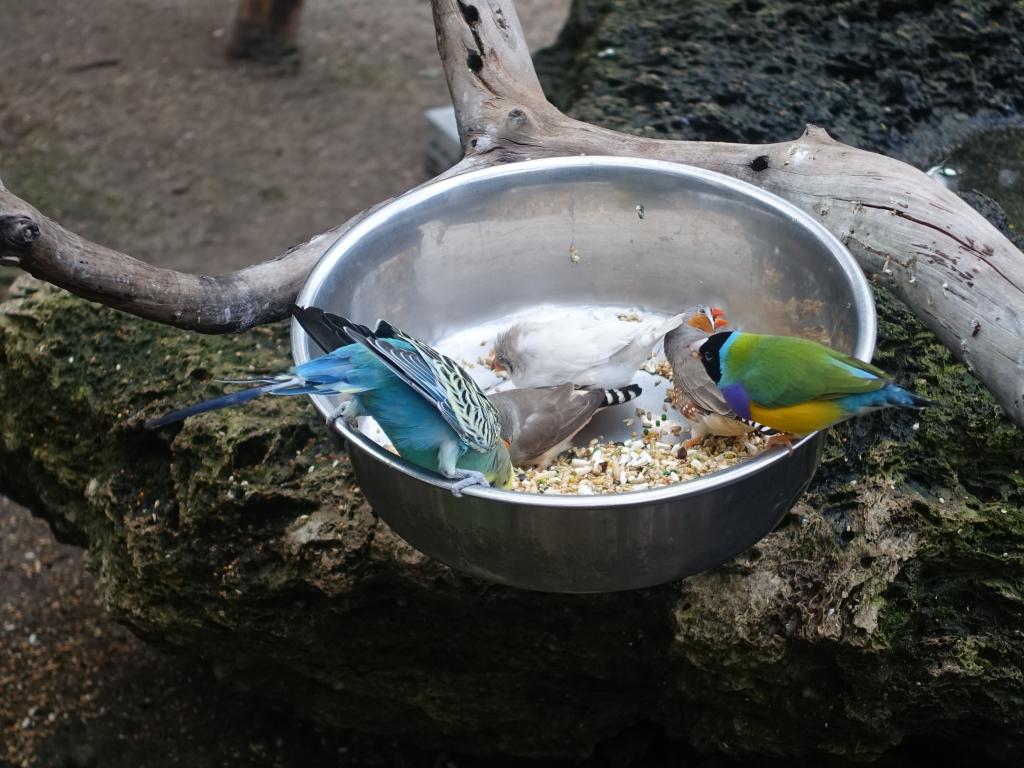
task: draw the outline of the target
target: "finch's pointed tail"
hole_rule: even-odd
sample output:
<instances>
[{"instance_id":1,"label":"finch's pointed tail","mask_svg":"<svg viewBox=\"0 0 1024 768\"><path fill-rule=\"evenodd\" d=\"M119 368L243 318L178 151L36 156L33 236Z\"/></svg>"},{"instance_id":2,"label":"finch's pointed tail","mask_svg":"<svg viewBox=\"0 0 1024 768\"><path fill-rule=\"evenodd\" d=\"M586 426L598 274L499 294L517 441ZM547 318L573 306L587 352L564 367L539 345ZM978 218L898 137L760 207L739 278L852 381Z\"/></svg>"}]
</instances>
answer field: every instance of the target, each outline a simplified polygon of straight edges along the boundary
<instances>
[{"instance_id":1,"label":"finch's pointed tail","mask_svg":"<svg viewBox=\"0 0 1024 768\"><path fill-rule=\"evenodd\" d=\"M894 407L919 410L935 403L927 399L905 389L893 383L888 383L877 391L848 396L843 398L844 408L847 412L856 414L887 407Z\"/></svg>"},{"instance_id":2,"label":"finch's pointed tail","mask_svg":"<svg viewBox=\"0 0 1024 768\"><path fill-rule=\"evenodd\" d=\"M916 394L897 385L889 383L879 392L885 396L885 404L897 407L915 409L919 410L934 404L934 401L928 399Z\"/></svg>"}]
</instances>

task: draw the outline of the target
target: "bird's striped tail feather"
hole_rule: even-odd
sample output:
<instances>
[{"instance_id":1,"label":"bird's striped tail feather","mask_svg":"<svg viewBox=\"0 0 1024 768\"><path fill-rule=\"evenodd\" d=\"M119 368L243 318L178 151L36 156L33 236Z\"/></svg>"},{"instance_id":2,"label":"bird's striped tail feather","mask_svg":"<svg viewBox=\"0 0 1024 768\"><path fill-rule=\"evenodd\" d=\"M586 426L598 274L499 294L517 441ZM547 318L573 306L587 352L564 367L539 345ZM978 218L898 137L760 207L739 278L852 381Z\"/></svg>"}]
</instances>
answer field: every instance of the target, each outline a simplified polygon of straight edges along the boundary
<instances>
[{"instance_id":1,"label":"bird's striped tail feather","mask_svg":"<svg viewBox=\"0 0 1024 768\"><path fill-rule=\"evenodd\" d=\"M608 407L628 402L640 396L642 392L642 388L636 384L631 384L621 388L611 389L604 390L605 403L600 407Z\"/></svg>"},{"instance_id":2,"label":"bird's striped tail feather","mask_svg":"<svg viewBox=\"0 0 1024 768\"><path fill-rule=\"evenodd\" d=\"M778 430L766 426L754 420L737 416L733 416L740 422L750 427L756 432L761 435L768 436L778 434Z\"/></svg>"}]
</instances>

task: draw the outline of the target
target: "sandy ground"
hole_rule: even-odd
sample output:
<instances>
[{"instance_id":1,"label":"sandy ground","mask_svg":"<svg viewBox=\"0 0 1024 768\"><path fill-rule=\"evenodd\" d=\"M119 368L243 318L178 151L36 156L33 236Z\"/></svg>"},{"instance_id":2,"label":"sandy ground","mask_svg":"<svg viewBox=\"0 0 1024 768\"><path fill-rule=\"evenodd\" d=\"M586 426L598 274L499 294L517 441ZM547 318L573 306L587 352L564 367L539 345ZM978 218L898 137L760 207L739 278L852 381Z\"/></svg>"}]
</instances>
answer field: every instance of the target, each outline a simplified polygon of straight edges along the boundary
<instances>
[{"instance_id":1,"label":"sandy ground","mask_svg":"<svg viewBox=\"0 0 1024 768\"><path fill-rule=\"evenodd\" d=\"M436 50L429 3L422 0L308 0L302 21L303 68L297 77L279 76L259 66L228 62L222 55L236 0L22 0L3 3L0 61L0 166L6 186L32 200L32 191L66 211L61 221L82 234L152 262L197 271L215 272L263 260L423 180L424 109L445 103L449 97ZM517 4L528 39L534 49L552 43L568 10L569 0L522 0Z\"/></svg>"},{"instance_id":2,"label":"sandy ground","mask_svg":"<svg viewBox=\"0 0 1024 768\"><path fill-rule=\"evenodd\" d=\"M303 65L298 75L284 76L257 65L230 63L222 55L236 0L0 0L0 176L9 188L79 233L151 262L211 274L260 261L424 180L424 109L446 103L449 94L437 58L429 4L421 0L308 0L302 26ZM193 667L152 650L104 616L79 550L56 543L45 525L0 498L0 765L112 766L189 765L446 765L447 756L425 755L388 742L324 736L255 701L242 700ZM570 0L520 0L517 5L532 48L552 43L567 13Z\"/></svg>"}]
</instances>

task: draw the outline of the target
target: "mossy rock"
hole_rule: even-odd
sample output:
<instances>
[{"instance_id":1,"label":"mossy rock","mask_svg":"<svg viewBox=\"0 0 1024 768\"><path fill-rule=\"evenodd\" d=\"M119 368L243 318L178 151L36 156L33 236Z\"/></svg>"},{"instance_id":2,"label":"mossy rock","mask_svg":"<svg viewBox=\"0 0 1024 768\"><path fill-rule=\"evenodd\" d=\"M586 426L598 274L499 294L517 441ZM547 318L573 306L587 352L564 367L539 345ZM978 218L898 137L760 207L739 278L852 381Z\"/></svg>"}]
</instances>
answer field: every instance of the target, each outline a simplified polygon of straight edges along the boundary
<instances>
[{"instance_id":1,"label":"mossy rock","mask_svg":"<svg viewBox=\"0 0 1024 768\"><path fill-rule=\"evenodd\" d=\"M104 603L114 616L155 644L209 661L228 680L284 700L325 725L397 735L468 752L540 755L584 754L598 741L639 720L649 720L703 749L735 753L871 757L909 734L982 739L1002 745L1004 757L1024 746L1024 682L1022 678L1024 587L1024 433L1011 426L985 391L907 311L880 293L880 362L938 404L923 415L883 412L832 431L825 461L808 493L778 528L750 551L712 571L658 588L614 595L556 596L496 587L461 575L411 549L370 512L354 483L350 464L307 401L272 399L190 420L184 427L152 433L141 428L142 419L219 390L214 379L287 366L286 329L278 325L231 337L198 336L153 325L96 306L27 278L17 281L0 312L0 394L8 405L0 422L0 489L47 518L63 539L86 545Z\"/></svg>"}]
</instances>

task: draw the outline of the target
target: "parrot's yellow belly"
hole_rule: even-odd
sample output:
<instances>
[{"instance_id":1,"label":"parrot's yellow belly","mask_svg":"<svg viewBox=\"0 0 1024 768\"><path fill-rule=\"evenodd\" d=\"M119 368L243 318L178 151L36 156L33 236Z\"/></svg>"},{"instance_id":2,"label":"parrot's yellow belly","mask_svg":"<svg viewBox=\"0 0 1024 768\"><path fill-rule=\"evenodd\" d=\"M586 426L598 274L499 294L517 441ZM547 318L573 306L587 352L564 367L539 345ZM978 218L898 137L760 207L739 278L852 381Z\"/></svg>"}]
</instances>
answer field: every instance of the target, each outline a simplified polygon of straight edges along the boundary
<instances>
[{"instance_id":1,"label":"parrot's yellow belly","mask_svg":"<svg viewBox=\"0 0 1024 768\"><path fill-rule=\"evenodd\" d=\"M817 400L790 406L775 408L763 408L752 402L750 406L750 413L753 420L779 431L800 435L804 435L827 427L841 420L844 414L841 406L834 400Z\"/></svg>"}]
</instances>

